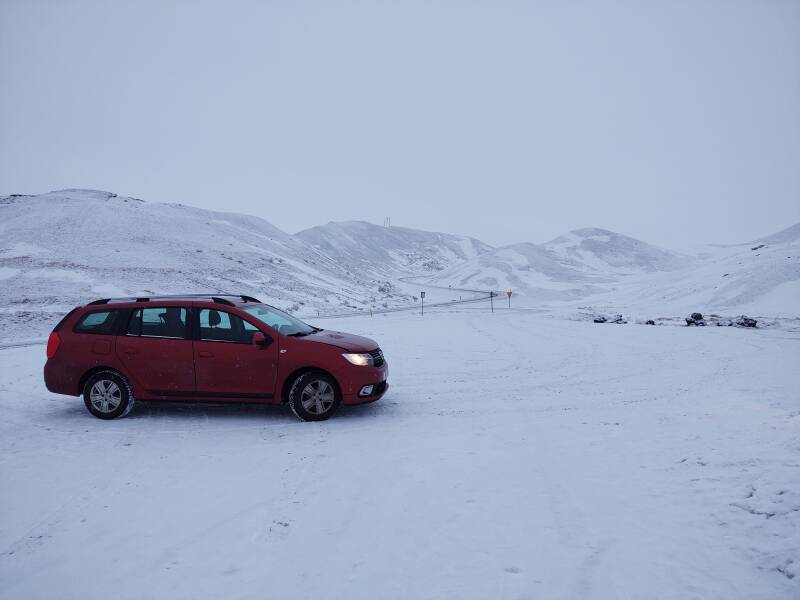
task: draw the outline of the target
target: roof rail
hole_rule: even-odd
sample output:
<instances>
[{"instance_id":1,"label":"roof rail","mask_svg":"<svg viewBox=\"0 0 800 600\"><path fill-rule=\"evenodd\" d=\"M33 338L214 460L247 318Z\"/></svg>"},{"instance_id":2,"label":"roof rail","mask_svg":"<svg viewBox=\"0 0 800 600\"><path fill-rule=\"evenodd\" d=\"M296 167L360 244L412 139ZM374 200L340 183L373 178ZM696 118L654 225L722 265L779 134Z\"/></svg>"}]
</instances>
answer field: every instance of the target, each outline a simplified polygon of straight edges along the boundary
<instances>
[{"instance_id":1,"label":"roof rail","mask_svg":"<svg viewBox=\"0 0 800 600\"><path fill-rule=\"evenodd\" d=\"M209 298L214 302L234 306L234 303L227 298L238 298L245 302L261 303L261 301L253 296L230 294L218 294L209 293L205 294L184 294L162 295L155 295L148 297L129 297L107 298L95 300L86 305L96 305L107 304L113 301L140 302L149 302L153 300L162 300L192 298Z\"/></svg>"},{"instance_id":2,"label":"roof rail","mask_svg":"<svg viewBox=\"0 0 800 600\"><path fill-rule=\"evenodd\" d=\"M233 302L224 298L220 297L212 296L211 299L213 302L230 306L235 306Z\"/></svg>"}]
</instances>

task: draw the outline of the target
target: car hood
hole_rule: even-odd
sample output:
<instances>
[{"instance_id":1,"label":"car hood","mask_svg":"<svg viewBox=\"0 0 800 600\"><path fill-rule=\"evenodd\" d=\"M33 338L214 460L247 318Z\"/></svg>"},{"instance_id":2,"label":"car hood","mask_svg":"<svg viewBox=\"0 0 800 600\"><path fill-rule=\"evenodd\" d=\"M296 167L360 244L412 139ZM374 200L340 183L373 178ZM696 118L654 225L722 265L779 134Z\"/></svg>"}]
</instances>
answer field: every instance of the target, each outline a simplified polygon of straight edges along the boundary
<instances>
[{"instance_id":1,"label":"car hood","mask_svg":"<svg viewBox=\"0 0 800 600\"><path fill-rule=\"evenodd\" d=\"M328 344L339 347L347 351L361 353L374 350L379 347L376 342L368 338L347 333L327 330L323 330L311 334L305 337L305 340Z\"/></svg>"}]
</instances>

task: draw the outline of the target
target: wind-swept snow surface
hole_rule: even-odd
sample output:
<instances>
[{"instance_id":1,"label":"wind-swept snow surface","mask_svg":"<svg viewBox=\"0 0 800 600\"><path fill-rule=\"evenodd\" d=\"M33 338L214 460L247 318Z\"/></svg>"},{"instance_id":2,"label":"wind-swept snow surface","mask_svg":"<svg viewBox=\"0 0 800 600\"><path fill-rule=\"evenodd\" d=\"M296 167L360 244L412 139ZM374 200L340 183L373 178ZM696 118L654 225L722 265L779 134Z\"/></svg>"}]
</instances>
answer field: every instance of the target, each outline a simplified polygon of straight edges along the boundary
<instances>
[{"instance_id":1,"label":"wind-swept snow surface","mask_svg":"<svg viewBox=\"0 0 800 600\"><path fill-rule=\"evenodd\" d=\"M87 414L80 399L50 395L42 386L43 346L0 350L0 596L4 599L168 598L385 599L614 599L793 600L800 597L800 403L800 335L797 331L599 325L543 318L526 311L479 310L329 321L323 324L379 339L389 361L391 389L381 402L347 410L325 423L299 423L284 409L139 404L129 418L105 423Z\"/></svg>"}]
</instances>

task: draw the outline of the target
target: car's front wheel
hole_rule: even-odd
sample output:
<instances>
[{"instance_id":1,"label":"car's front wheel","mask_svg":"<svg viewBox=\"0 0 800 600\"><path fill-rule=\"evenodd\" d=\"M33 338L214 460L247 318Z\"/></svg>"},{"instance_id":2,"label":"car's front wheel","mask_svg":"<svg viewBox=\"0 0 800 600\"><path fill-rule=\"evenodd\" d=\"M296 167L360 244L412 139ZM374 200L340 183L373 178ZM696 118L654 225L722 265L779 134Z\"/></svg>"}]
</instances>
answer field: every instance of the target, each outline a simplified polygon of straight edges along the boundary
<instances>
[{"instance_id":1,"label":"car's front wheel","mask_svg":"<svg viewBox=\"0 0 800 600\"><path fill-rule=\"evenodd\" d=\"M309 372L298 377L294 382L289 392L289 406L297 417L305 421L319 421L327 419L335 413L341 402L341 396L336 382L327 374L320 372Z\"/></svg>"},{"instance_id":2,"label":"car's front wheel","mask_svg":"<svg viewBox=\"0 0 800 600\"><path fill-rule=\"evenodd\" d=\"M84 386L83 395L85 404L90 413L99 418L107 420L125 416L133 409L134 399L131 389L127 381L118 372L108 370L96 373L89 377Z\"/></svg>"}]
</instances>

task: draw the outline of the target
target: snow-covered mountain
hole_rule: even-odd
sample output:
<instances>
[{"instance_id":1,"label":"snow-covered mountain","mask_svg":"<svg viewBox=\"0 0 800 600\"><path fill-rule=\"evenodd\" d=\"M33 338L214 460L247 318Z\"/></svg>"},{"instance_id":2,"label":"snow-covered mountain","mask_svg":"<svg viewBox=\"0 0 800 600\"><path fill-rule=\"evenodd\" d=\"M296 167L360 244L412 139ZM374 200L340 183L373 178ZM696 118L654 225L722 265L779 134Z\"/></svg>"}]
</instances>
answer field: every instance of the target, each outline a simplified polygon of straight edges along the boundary
<instances>
[{"instance_id":1,"label":"snow-covered mountain","mask_svg":"<svg viewBox=\"0 0 800 600\"><path fill-rule=\"evenodd\" d=\"M416 296L425 288L430 302L459 299L456 289L514 291L515 305L573 310L579 306L660 315L678 315L693 311L747 312L759 316L797 317L800 313L800 224L747 244L704 247L688 257L604 229L577 229L539 246L529 242L494 248L474 238L359 222L331 223L290 235L257 217L199 209L179 204L157 204L94 190L63 190L34 196L16 195L0 198L0 280L4 301L0 309L0 335L7 337L40 337L68 308L98 297L187 292L246 293L305 316L415 305Z\"/></svg>"},{"instance_id":2,"label":"snow-covered mountain","mask_svg":"<svg viewBox=\"0 0 800 600\"><path fill-rule=\"evenodd\" d=\"M593 292L602 291L600 285L612 281L608 277L587 270L577 261L563 257L543 246L525 242L498 248L452 267L425 280L432 284L459 288L489 290L511 290L536 300L565 300L584 296Z\"/></svg>"},{"instance_id":3,"label":"snow-covered mountain","mask_svg":"<svg viewBox=\"0 0 800 600\"><path fill-rule=\"evenodd\" d=\"M577 229L541 245L525 243L498 248L427 278L427 282L444 286L514 291L517 306L543 306L563 308L589 306L603 311L624 312L654 316L680 315L695 311L745 312L760 316L793 318L800 315L800 224L751 243L731 246L707 245L691 256L675 253L611 231L599 229Z\"/></svg>"},{"instance_id":4,"label":"snow-covered mountain","mask_svg":"<svg viewBox=\"0 0 800 600\"><path fill-rule=\"evenodd\" d=\"M636 273L675 270L686 266L686 257L682 257L672 252L646 243L640 240L604 229L590 228L573 230L546 243L544 247L566 260L580 263L587 272L595 271L602 274L617 273Z\"/></svg>"},{"instance_id":5,"label":"snow-covered mountain","mask_svg":"<svg viewBox=\"0 0 800 600\"><path fill-rule=\"evenodd\" d=\"M0 281L4 292L3 325L20 321L50 320L70 307L97 297L183 292L214 292L249 293L286 309L333 312L368 306L377 302L400 304L411 300L386 282L373 279L341 261L333 259L257 217L204 210L183 205L150 203L101 191L85 190L64 190L33 196L18 195L0 198Z\"/></svg>"},{"instance_id":6,"label":"snow-covered mountain","mask_svg":"<svg viewBox=\"0 0 800 600\"><path fill-rule=\"evenodd\" d=\"M762 243L765 244L770 244L795 243L800 242L800 222L785 229L757 240L752 243L757 244Z\"/></svg>"},{"instance_id":7,"label":"snow-covered mountain","mask_svg":"<svg viewBox=\"0 0 800 600\"><path fill-rule=\"evenodd\" d=\"M703 258L692 261L687 268L672 272L657 272L623 282L611 291L592 299L593 302L620 310L628 308L634 311L646 310L653 314L682 314L694 311L714 311L723 313L742 312L756 316L798 318L800 312L800 223L785 230L751 243L729 246L707 246L702 253Z\"/></svg>"},{"instance_id":8,"label":"snow-covered mountain","mask_svg":"<svg viewBox=\"0 0 800 600\"><path fill-rule=\"evenodd\" d=\"M680 268L688 260L676 254L633 238L602 229L578 229L563 235L545 244L539 245L527 242L501 247L459 264L431 277L428 281L447 286L514 291L535 301L575 299L606 291L615 285L622 278L642 273L670 271Z\"/></svg>"},{"instance_id":9,"label":"snow-covered mountain","mask_svg":"<svg viewBox=\"0 0 800 600\"><path fill-rule=\"evenodd\" d=\"M448 267L479 256L492 250L491 246L473 238L449 234L424 231L402 227L384 227L361 221L334 222L297 232L296 237L310 244L315 248L341 263L350 265L362 272L372 273L381 276L415 275L441 271Z\"/></svg>"}]
</instances>

